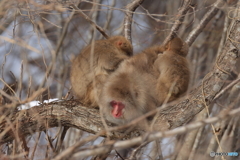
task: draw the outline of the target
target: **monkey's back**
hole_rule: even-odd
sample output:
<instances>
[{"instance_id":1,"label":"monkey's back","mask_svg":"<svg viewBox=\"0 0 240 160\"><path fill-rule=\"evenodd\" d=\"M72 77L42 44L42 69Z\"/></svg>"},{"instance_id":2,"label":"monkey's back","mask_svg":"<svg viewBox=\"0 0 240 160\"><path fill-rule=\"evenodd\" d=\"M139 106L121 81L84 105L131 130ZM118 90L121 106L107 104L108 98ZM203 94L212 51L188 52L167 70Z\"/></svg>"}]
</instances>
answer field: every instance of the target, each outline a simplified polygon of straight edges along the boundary
<instances>
[{"instance_id":1,"label":"monkey's back","mask_svg":"<svg viewBox=\"0 0 240 160\"><path fill-rule=\"evenodd\" d=\"M160 73L160 75L158 79L159 86L157 87L159 91L159 96L168 94L168 92L172 94L172 97L170 97L170 101L175 99L178 97L187 90L190 78L190 72L187 59L173 51L165 51L163 54L158 57L154 64L158 69ZM172 90L169 89L173 88L172 89Z\"/></svg>"},{"instance_id":2,"label":"monkey's back","mask_svg":"<svg viewBox=\"0 0 240 160\"><path fill-rule=\"evenodd\" d=\"M95 77L99 77L99 75L108 75L117 68L117 67L122 60L129 57L127 55L119 51L110 41L106 40L97 40L99 41L95 41L95 44L91 44L84 48L80 54L76 57L72 64L70 76L70 79L72 86L73 91L77 98L81 100L84 103L88 105L92 105L97 106L95 95L94 91L95 87L94 85Z\"/></svg>"}]
</instances>

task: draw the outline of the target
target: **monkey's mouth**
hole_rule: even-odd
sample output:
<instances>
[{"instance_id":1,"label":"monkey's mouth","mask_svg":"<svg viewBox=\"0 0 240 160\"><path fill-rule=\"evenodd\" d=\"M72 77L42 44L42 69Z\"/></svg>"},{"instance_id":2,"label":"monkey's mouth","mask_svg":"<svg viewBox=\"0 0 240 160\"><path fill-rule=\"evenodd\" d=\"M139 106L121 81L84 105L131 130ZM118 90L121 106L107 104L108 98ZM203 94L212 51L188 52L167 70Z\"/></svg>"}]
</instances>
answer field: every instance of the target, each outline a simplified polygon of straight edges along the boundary
<instances>
[{"instance_id":1,"label":"monkey's mouth","mask_svg":"<svg viewBox=\"0 0 240 160\"><path fill-rule=\"evenodd\" d=\"M113 100L113 101L110 102L111 107L112 105L112 109L111 113L114 118L121 118L123 114L123 108L125 108L125 106L122 102L118 102Z\"/></svg>"},{"instance_id":2,"label":"monkey's mouth","mask_svg":"<svg viewBox=\"0 0 240 160\"><path fill-rule=\"evenodd\" d=\"M120 112L116 112L113 110L112 109L112 114L114 117L115 118L121 118L122 114Z\"/></svg>"}]
</instances>

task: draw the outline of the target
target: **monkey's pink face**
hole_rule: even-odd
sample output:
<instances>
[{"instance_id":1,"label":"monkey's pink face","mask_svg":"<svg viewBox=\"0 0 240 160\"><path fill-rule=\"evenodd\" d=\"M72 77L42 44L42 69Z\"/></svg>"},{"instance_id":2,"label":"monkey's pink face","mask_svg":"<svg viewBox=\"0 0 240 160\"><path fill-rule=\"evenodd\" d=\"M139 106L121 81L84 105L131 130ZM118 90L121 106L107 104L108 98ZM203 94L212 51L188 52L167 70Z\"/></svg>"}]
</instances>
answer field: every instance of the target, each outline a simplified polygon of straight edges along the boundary
<instances>
[{"instance_id":1,"label":"monkey's pink face","mask_svg":"<svg viewBox=\"0 0 240 160\"><path fill-rule=\"evenodd\" d=\"M106 119L110 122L117 124L125 124L140 116L145 113L146 113L147 110L145 100L146 102L146 93L144 89L145 82L140 79L138 75L136 77L134 74L134 67L131 72L131 65L129 68L127 65L128 72L126 72L125 67L121 68L122 64L121 62L120 68L118 68L116 72L112 73L109 77L107 82L105 83L99 99L99 104L100 108Z\"/></svg>"},{"instance_id":2,"label":"monkey's pink face","mask_svg":"<svg viewBox=\"0 0 240 160\"><path fill-rule=\"evenodd\" d=\"M111 107L112 107L111 113L113 117L117 118L121 118L123 115L123 110L125 107L125 105L121 102L119 102L114 100L110 102Z\"/></svg>"},{"instance_id":3,"label":"monkey's pink face","mask_svg":"<svg viewBox=\"0 0 240 160\"><path fill-rule=\"evenodd\" d=\"M100 109L102 109L103 112L106 119L110 122L121 125L121 124L125 124L142 115L143 114L141 109L138 108L139 105L135 104L138 102L133 102L130 97L127 97L124 99L117 97L113 97L107 96L104 103L101 104Z\"/></svg>"}]
</instances>

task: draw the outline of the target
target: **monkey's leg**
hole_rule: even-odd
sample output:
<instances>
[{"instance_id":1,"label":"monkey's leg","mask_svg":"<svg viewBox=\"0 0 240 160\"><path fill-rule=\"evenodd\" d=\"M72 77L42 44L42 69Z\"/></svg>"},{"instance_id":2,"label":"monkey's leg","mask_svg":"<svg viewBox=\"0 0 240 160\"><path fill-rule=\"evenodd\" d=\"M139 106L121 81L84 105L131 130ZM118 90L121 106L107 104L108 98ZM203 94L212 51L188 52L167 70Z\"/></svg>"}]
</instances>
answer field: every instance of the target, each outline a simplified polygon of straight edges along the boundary
<instances>
[{"instance_id":1,"label":"monkey's leg","mask_svg":"<svg viewBox=\"0 0 240 160\"><path fill-rule=\"evenodd\" d=\"M173 83L167 82L168 83L164 82L161 78L159 78L157 84L157 93L159 104L162 105L164 103L170 102L176 99L175 93L178 89L176 85L175 87L176 82L171 82ZM166 85L167 84L169 85Z\"/></svg>"}]
</instances>

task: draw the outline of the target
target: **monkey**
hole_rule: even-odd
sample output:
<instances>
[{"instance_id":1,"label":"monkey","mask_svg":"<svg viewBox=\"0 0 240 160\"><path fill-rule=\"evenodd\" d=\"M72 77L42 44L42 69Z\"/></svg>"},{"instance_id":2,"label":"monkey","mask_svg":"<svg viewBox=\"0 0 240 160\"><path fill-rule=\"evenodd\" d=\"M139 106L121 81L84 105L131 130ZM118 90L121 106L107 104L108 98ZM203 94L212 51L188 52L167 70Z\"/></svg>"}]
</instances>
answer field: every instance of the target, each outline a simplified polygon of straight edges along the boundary
<instances>
[{"instance_id":1,"label":"monkey","mask_svg":"<svg viewBox=\"0 0 240 160\"><path fill-rule=\"evenodd\" d=\"M115 71L123 60L128 58L133 55L133 48L131 44L125 37L121 36L113 36L105 40L98 40L84 48L82 51L73 61L70 74L70 79L74 95L85 105L92 107L98 107L98 100L97 96L108 76Z\"/></svg>"},{"instance_id":2,"label":"monkey","mask_svg":"<svg viewBox=\"0 0 240 160\"><path fill-rule=\"evenodd\" d=\"M188 62L186 58L188 51L188 45L181 40L180 38L176 37L175 37L165 45L161 46L162 52L162 54L158 54L158 57L154 63L155 68L158 70L159 74L156 87L160 105L166 101L166 102L170 102L178 98L184 93L187 91L190 78L190 71Z\"/></svg>"},{"instance_id":3,"label":"monkey","mask_svg":"<svg viewBox=\"0 0 240 160\"><path fill-rule=\"evenodd\" d=\"M122 62L117 70L109 76L102 89L100 94L99 103L100 109L103 114L105 119L115 124L120 125L125 124L142 115L156 108L158 103L156 89L155 89L158 76L156 70L153 65L158 56L154 49L148 49L140 53L135 55L127 59ZM146 121L142 122L146 124Z\"/></svg>"},{"instance_id":4,"label":"monkey","mask_svg":"<svg viewBox=\"0 0 240 160\"><path fill-rule=\"evenodd\" d=\"M172 40L166 45L155 46L145 49L142 53L135 55L128 59L123 61L115 72L109 76L101 91L99 102L100 109L104 115L105 119L115 124L120 125L125 124L142 115L162 105L167 97L169 92L172 91L171 97L169 98L168 102L175 100L177 98L187 90L190 75L187 61L185 57L186 57L188 50L188 46L183 43L181 39L177 37Z\"/></svg>"},{"instance_id":5,"label":"monkey","mask_svg":"<svg viewBox=\"0 0 240 160\"><path fill-rule=\"evenodd\" d=\"M166 98L165 92L169 93L168 92L172 86L165 86L163 92L161 87L162 83L165 83L163 76L165 75L169 78L172 77L168 74L174 73L174 70L180 70L175 66L174 61L161 62L170 58L174 58L173 55L164 55L167 54L173 54L170 52L174 52L174 54L183 55L182 57L185 58L187 51L183 45L177 41L182 41L173 39L166 45L157 45L146 49L141 53L133 56L128 59L123 61L113 74L112 73L104 84L100 94L99 103L100 109L105 119L117 125L121 125L126 124L131 121L144 114L159 107L163 103ZM185 72L177 74L175 77L182 76L176 83L179 81L183 85L188 84L189 78L189 74L187 65L187 61L183 60L180 56L180 62L176 63L183 66L183 70L187 70L185 74ZM130 130L134 129L136 127L145 130L149 129L149 118L153 117L154 115L145 119L144 119L136 125L131 127ZM183 90L180 85L179 93L176 87L177 97L184 92L185 87L184 85ZM130 149L119 151L122 157L126 156ZM166 82L169 83L174 82L175 79L168 79L172 81ZM185 76L187 80L183 83L182 81ZM171 72L166 71L167 67L169 67ZM174 97L169 100L174 100L175 96ZM159 64L157 63L162 63L163 65ZM164 66L165 65L171 65L169 66Z\"/></svg>"}]
</instances>

